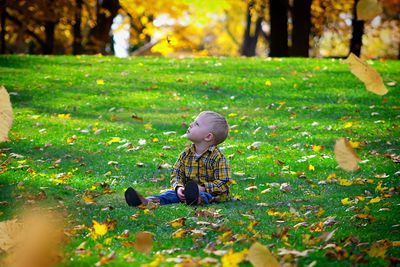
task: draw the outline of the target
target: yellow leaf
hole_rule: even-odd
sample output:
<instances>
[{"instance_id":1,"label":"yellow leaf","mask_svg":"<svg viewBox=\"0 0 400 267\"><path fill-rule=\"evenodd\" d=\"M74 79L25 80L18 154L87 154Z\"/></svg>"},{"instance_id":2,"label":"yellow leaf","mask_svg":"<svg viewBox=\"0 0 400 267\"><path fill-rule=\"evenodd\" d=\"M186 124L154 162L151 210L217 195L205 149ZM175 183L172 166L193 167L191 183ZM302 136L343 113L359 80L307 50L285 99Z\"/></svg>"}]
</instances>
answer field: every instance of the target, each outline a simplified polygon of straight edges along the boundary
<instances>
[{"instance_id":1,"label":"yellow leaf","mask_svg":"<svg viewBox=\"0 0 400 267\"><path fill-rule=\"evenodd\" d=\"M374 69L370 67L355 55L351 53L347 59L346 58L346 63L348 63L350 67L350 71L360 80L365 84L367 90L372 92L378 95L385 95L388 91L384 84L380 75Z\"/></svg>"},{"instance_id":2,"label":"yellow leaf","mask_svg":"<svg viewBox=\"0 0 400 267\"><path fill-rule=\"evenodd\" d=\"M8 141L8 133L11 128L13 119L13 116L12 107L9 95L7 91L4 86L0 86L0 142Z\"/></svg>"},{"instance_id":3,"label":"yellow leaf","mask_svg":"<svg viewBox=\"0 0 400 267\"><path fill-rule=\"evenodd\" d=\"M150 123L146 123L148 124L144 124L144 128L147 130L152 130L153 128L152 129L152 124Z\"/></svg>"},{"instance_id":4,"label":"yellow leaf","mask_svg":"<svg viewBox=\"0 0 400 267\"><path fill-rule=\"evenodd\" d=\"M97 80L96 81L97 85L104 85L105 83L105 81L101 79Z\"/></svg>"},{"instance_id":5,"label":"yellow leaf","mask_svg":"<svg viewBox=\"0 0 400 267\"><path fill-rule=\"evenodd\" d=\"M272 82L270 80L266 80L265 83L265 85L270 87L271 85L272 87Z\"/></svg>"},{"instance_id":6,"label":"yellow leaf","mask_svg":"<svg viewBox=\"0 0 400 267\"><path fill-rule=\"evenodd\" d=\"M255 226L259 224L259 222L257 221L251 221L248 226L247 228L251 233L253 231Z\"/></svg>"},{"instance_id":7,"label":"yellow leaf","mask_svg":"<svg viewBox=\"0 0 400 267\"><path fill-rule=\"evenodd\" d=\"M108 229L107 224L103 224L99 223L95 220L92 220L93 224L93 228L92 235L93 239L95 239L100 236L100 237L105 235L107 233Z\"/></svg>"},{"instance_id":8,"label":"yellow leaf","mask_svg":"<svg viewBox=\"0 0 400 267\"><path fill-rule=\"evenodd\" d=\"M353 185L353 182L351 180L345 179L339 179L339 184L343 186L348 186Z\"/></svg>"},{"instance_id":9,"label":"yellow leaf","mask_svg":"<svg viewBox=\"0 0 400 267\"><path fill-rule=\"evenodd\" d=\"M378 0L360 0L357 4L356 10L357 12L357 19L360 20L369 20L374 18L383 12L382 8Z\"/></svg>"},{"instance_id":10,"label":"yellow leaf","mask_svg":"<svg viewBox=\"0 0 400 267\"><path fill-rule=\"evenodd\" d=\"M343 198L345 199L341 199L341 203L344 205L348 205L353 204L353 200L352 202L349 198Z\"/></svg>"},{"instance_id":11,"label":"yellow leaf","mask_svg":"<svg viewBox=\"0 0 400 267\"><path fill-rule=\"evenodd\" d=\"M310 171L315 171L315 167L313 165L309 164L308 169Z\"/></svg>"},{"instance_id":12,"label":"yellow leaf","mask_svg":"<svg viewBox=\"0 0 400 267\"><path fill-rule=\"evenodd\" d=\"M121 138L117 137L114 137L108 141L107 144L108 145L113 144L111 143L116 143L121 141Z\"/></svg>"},{"instance_id":13,"label":"yellow leaf","mask_svg":"<svg viewBox=\"0 0 400 267\"><path fill-rule=\"evenodd\" d=\"M353 126L353 122L346 122L343 126L344 129L351 128Z\"/></svg>"},{"instance_id":14,"label":"yellow leaf","mask_svg":"<svg viewBox=\"0 0 400 267\"><path fill-rule=\"evenodd\" d=\"M134 245L135 249L143 253L148 253L152 250L153 242L153 234L150 232L142 231L144 232L138 232L136 235L136 239L134 243Z\"/></svg>"},{"instance_id":15,"label":"yellow leaf","mask_svg":"<svg viewBox=\"0 0 400 267\"><path fill-rule=\"evenodd\" d=\"M349 142L350 146L355 149L360 147L360 142L354 141L356 142L350 141Z\"/></svg>"},{"instance_id":16,"label":"yellow leaf","mask_svg":"<svg viewBox=\"0 0 400 267\"><path fill-rule=\"evenodd\" d=\"M274 257L268 248L257 242L254 242L248 251L247 258L254 267L280 267L280 265L276 258Z\"/></svg>"},{"instance_id":17,"label":"yellow leaf","mask_svg":"<svg viewBox=\"0 0 400 267\"><path fill-rule=\"evenodd\" d=\"M324 224L323 222L319 222L317 223L316 223L310 226L309 228L311 232L322 232L324 228Z\"/></svg>"},{"instance_id":18,"label":"yellow leaf","mask_svg":"<svg viewBox=\"0 0 400 267\"><path fill-rule=\"evenodd\" d=\"M382 182L379 182L377 188L376 186L376 191L381 192L387 191L389 188L387 187L382 187Z\"/></svg>"},{"instance_id":19,"label":"yellow leaf","mask_svg":"<svg viewBox=\"0 0 400 267\"><path fill-rule=\"evenodd\" d=\"M334 151L337 163L338 163L341 168L347 171L355 171L359 169L358 164L361 161L356 154L353 149L345 138L337 139L334 147Z\"/></svg>"},{"instance_id":20,"label":"yellow leaf","mask_svg":"<svg viewBox=\"0 0 400 267\"><path fill-rule=\"evenodd\" d=\"M178 229L178 230L173 233L172 232L172 237L175 238L182 238L188 231L184 229Z\"/></svg>"},{"instance_id":21,"label":"yellow leaf","mask_svg":"<svg viewBox=\"0 0 400 267\"><path fill-rule=\"evenodd\" d=\"M312 145L312 149L313 151L318 153L319 152L323 149L323 146L317 145Z\"/></svg>"},{"instance_id":22,"label":"yellow leaf","mask_svg":"<svg viewBox=\"0 0 400 267\"><path fill-rule=\"evenodd\" d=\"M235 113L232 113L228 114L228 117L235 117L238 115Z\"/></svg>"},{"instance_id":23,"label":"yellow leaf","mask_svg":"<svg viewBox=\"0 0 400 267\"><path fill-rule=\"evenodd\" d=\"M169 223L172 227L177 228L182 226L185 225L186 219L185 217L181 217L183 218L179 218L169 222Z\"/></svg>"},{"instance_id":24,"label":"yellow leaf","mask_svg":"<svg viewBox=\"0 0 400 267\"><path fill-rule=\"evenodd\" d=\"M237 267L245 258L247 254L247 249L242 250L244 251L238 252L236 253L231 250L227 253L221 258L222 266L223 267Z\"/></svg>"},{"instance_id":25,"label":"yellow leaf","mask_svg":"<svg viewBox=\"0 0 400 267\"><path fill-rule=\"evenodd\" d=\"M377 197L372 199L368 202L371 204L380 202L382 199L379 197Z\"/></svg>"},{"instance_id":26,"label":"yellow leaf","mask_svg":"<svg viewBox=\"0 0 400 267\"><path fill-rule=\"evenodd\" d=\"M376 241L369 250L367 250L368 255L372 257L379 257L384 258L387 250L390 246L390 241L386 240L378 240L380 241Z\"/></svg>"}]
</instances>

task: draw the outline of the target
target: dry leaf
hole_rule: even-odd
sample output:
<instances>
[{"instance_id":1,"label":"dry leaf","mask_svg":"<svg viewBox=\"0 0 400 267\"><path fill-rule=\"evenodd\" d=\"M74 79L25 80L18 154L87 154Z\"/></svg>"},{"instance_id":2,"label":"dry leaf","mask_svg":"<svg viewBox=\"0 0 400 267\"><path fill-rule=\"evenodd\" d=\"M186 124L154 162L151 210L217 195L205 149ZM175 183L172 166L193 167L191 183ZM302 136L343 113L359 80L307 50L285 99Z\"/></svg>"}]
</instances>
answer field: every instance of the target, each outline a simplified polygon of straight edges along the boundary
<instances>
[{"instance_id":1,"label":"dry leaf","mask_svg":"<svg viewBox=\"0 0 400 267\"><path fill-rule=\"evenodd\" d=\"M250 248L247 255L247 258L251 263L254 267L279 267L280 265L276 258L274 257L268 248L257 242L255 242Z\"/></svg>"},{"instance_id":2,"label":"dry leaf","mask_svg":"<svg viewBox=\"0 0 400 267\"><path fill-rule=\"evenodd\" d=\"M356 11L357 9L357 19L360 20L369 20L374 18L383 12L382 8L380 4L377 0L360 0L357 4Z\"/></svg>"},{"instance_id":3,"label":"dry leaf","mask_svg":"<svg viewBox=\"0 0 400 267\"><path fill-rule=\"evenodd\" d=\"M33 267L51 267L56 266L62 260L61 247L64 237L62 217L56 213L43 210L34 210L24 215L21 221L22 227L18 235L13 237L16 242L16 246L10 252L6 259L5 266L10 267L24 267L28 266Z\"/></svg>"},{"instance_id":4,"label":"dry leaf","mask_svg":"<svg viewBox=\"0 0 400 267\"><path fill-rule=\"evenodd\" d=\"M136 235L136 239L134 243L134 245L135 249L143 253L147 253L151 252L153 244L153 234L150 232L142 231L144 232L138 232Z\"/></svg>"},{"instance_id":5,"label":"dry leaf","mask_svg":"<svg viewBox=\"0 0 400 267\"><path fill-rule=\"evenodd\" d=\"M12 108L9 95L5 87L1 85L0 90L0 142L8 141L8 133L11 128L12 123L13 119Z\"/></svg>"},{"instance_id":6,"label":"dry leaf","mask_svg":"<svg viewBox=\"0 0 400 267\"><path fill-rule=\"evenodd\" d=\"M358 164L361 160L356 154L351 146L345 138L341 138L341 139L336 140L336 143L334 147L334 151L337 163L338 163L341 168L347 171L355 171L359 169Z\"/></svg>"},{"instance_id":7,"label":"dry leaf","mask_svg":"<svg viewBox=\"0 0 400 267\"><path fill-rule=\"evenodd\" d=\"M249 147L248 145L247 149L254 150L258 150L260 147L262 143L260 142L256 142L252 143Z\"/></svg>"},{"instance_id":8,"label":"dry leaf","mask_svg":"<svg viewBox=\"0 0 400 267\"><path fill-rule=\"evenodd\" d=\"M388 91L383 82L381 77L377 71L370 67L358 57L351 53L345 61L348 65L349 63L350 70L355 76L365 84L367 90L372 92L378 95L385 95Z\"/></svg>"},{"instance_id":9,"label":"dry leaf","mask_svg":"<svg viewBox=\"0 0 400 267\"><path fill-rule=\"evenodd\" d=\"M20 231L21 229L21 225L16 221L18 220L7 220L9 221L4 221L0 222L0 250L7 252L13 247L15 246L16 236Z\"/></svg>"}]
</instances>

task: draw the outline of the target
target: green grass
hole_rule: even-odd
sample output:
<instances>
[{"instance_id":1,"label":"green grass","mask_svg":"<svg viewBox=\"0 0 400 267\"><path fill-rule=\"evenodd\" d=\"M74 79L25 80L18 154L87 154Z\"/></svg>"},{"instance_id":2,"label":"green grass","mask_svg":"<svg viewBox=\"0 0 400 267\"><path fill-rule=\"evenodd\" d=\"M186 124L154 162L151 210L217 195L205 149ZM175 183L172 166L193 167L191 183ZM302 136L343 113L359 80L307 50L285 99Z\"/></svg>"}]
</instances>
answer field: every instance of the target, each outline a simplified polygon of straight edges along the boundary
<instances>
[{"instance_id":1,"label":"green grass","mask_svg":"<svg viewBox=\"0 0 400 267\"><path fill-rule=\"evenodd\" d=\"M399 155L400 82L399 77L400 61L374 61L372 65L381 75L385 82L396 82L383 97L368 92L362 83L349 72L348 66L338 60L322 59L278 59L210 58L188 59L138 58L122 59L94 56L0 56L0 85L4 85L10 93L15 116L9 142L0 144L0 163L10 158L0 175L0 199L1 221L11 219L20 207L29 205L29 201L52 203L64 206L68 213L68 227L85 224L87 228L74 233L65 247L63 266L93 266L99 259L99 255L115 251L117 256L109 265L137 266L154 261L158 250L168 259L179 255L208 256L204 249L208 243L217 243L217 249L241 251L256 241L269 246L275 256L280 248L299 250L313 249L307 257L276 256L280 261L304 266L314 262L319 266L346 266L366 263L372 266L385 266L389 264L389 257L400 258L400 247L390 246L382 258L369 256L367 252L377 240L400 241L400 209L398 165L391 160L390 154ZM201 207L197 211L209 208L220 209L221 218L197 217L194 209L183 205L163 206L149 212L126 207L123 197L123 190L132 185L144 194L154 194L169 187L169 170L158 168L163 163L173 164L188 141L182 135L193 118L202 110L213 110L226 116L230 125L238 125L222 146L225 156L229 155L233 176L237 183L231 190L241 201ZM362 143L356 152L363 161L359 172L345 172L337 167L333 151L335 140L342 137ZM171 234L177 230L167 223L181 217L187 218L185 229L199 229L198 221L216 222L222 227L218 230L207 228L204 237L171 238ZM125 248L117 237L126 229L131 233L127 241L134 241L136 232L145 230L154 233L154 248L148 256L131 247ZM94 220L103 223L106 219L117 220L116 228L97 240L92 240L88 234ZM336 230L331 240L312 245L305 242L305 235L317 236ZM337 179L369 179L367 183L342 186L338 181L327 182L327 177L334 172ZM325 221L332 216L337 223L318 232L312 231L310 225ZM88 191L100 194L92 205L86 204L81 197ZM289 215L282 218L268 215L268 211L289 212L291 206L299 216ZM75 255L75 250L84 240L91 256ZM218 243L218 238L230 228L233 233L232 242ZM340 200L359 196L367 197L352 205L343 205ZM292 187L291 192L282 192L272 183L289 183ZM353 218L357 214L370 214L377 220L371 221ZM70 172L71 176L62 184L56 181L58 175ZM248 146L257 141L263 142L258 150L248 150ZM129 253L137 260L128 264L123 257ZM358 237L360 244L346 242L349 236ZM320 145L324 147L320 152L313 152L311 145ZM121 137L121 143L106 144L114 137ZM329 257L341 250L348 252L342 257ZM376 190L379 182L388 189L382 193ZM369 205L370 199L381 196L382 201ZM251 221L259 222L251 232L247 227ZM118 147L129 142L137 149ZM302 221L308 222L308 226L292 227ZM45 200L38 200L38 194L45 191ZM109 185L112 194L105 194L103 189ZM173 248L179 249L170 255L164 251ZM278 236L286 227L288 231L285 237ZM77 139L71 144L66 141L73 136ZM244 190L253 185L258 187L253 191ZM139 214L137 221L130 218L132 214ZM354 122L350 128L343 127L347 122ZM70 118L62 118L58 114L70 114ZM299 159L311 155L316 156L303 161ZM132 115L142 118L143 122L133 119ZM146 144L139 145L140 138L146 140ZM108 165L109 161L116 161L119 165ZM104 80L104 85L97 84L95 80ZM310 164L316 168L313 172L308 169ZM109 205L114 209L100 211ZM112 238L110 244L106 244L106 238ZM260 193L271 186L270 192ZM172 130L177 134L164 135ZM176 264L164 262L167 267ZM12 153L23 156L17 159Z\"/></svg>"}]
</instances>

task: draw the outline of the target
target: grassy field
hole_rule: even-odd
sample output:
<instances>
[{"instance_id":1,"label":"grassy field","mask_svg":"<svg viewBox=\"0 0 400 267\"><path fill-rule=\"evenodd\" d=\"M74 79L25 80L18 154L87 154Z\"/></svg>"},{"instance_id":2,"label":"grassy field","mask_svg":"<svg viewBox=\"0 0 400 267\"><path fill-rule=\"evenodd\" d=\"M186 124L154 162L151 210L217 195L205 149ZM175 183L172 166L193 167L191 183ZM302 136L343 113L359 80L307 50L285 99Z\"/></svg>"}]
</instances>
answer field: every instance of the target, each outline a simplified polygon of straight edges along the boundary
<instances>
[{"instance_id":1,"label":"grassy field","mask_svg":"<svg viewBox=\"0 0 400 267\"><path fill-rule=\"evenodd\" d=\"M4 85L10 93L14 111L14 120L9 142L0 144L0 221L9 220L18 215L18 209L43 203L55 205L66 213L68 239L64 246L63 266L88 266L108 264L112 266L139 266L147 263L153 266L173 266L177 263L197 262L208 257L231 266L226 260L240 258L255 241L267 246L282 264L305 266L346 266L353 265L386 266L400 261L400 187L399 178L400 130L400 61L374 61L370 63L381 75L390 92L382 97L366 91L364 85L348 71L348 66L339 60L212 58L185 59L141 58L121 59L97 56L0 56L0 85ZM239 201L194 208L180 204L148 209L129 208L124 201L123 192L129 186L133 186L145 195L156 194L169 187L169 168L189 141L182 136L195 116L202 110L212 110L225 115L232 129L229 137L220 147L229 159L236 184L232 186L233 194ZM358 172L346 172L338 168L333 151L334 141L344 136L352 141L356 152L363 161ZM141 253L132 246L136 233L142 231L154 233L154 244L150 254ZM108 221L107 234L93 238L93 221L103 224ZM181 218L186 218L185 225L173 227L169 222ZM254 142L262 142L258 149L249 149ZM184 234L181 238L173 235L180 228ZM243 260L240 266L249 266L250 262Z\"/></svg>"}]
</instances>

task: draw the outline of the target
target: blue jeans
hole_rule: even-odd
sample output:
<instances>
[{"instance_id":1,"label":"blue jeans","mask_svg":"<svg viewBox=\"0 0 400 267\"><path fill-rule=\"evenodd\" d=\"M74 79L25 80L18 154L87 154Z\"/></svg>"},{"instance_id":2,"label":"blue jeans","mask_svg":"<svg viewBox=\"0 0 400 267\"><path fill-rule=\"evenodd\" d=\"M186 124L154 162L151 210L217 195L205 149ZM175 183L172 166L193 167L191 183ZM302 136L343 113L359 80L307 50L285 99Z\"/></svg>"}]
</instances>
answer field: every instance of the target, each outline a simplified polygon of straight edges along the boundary
<instances>
[{"instance_id":1,"label":"blue jeans","mask_svg":"<svg viewBox=\"0 0 400 267\"><path fill-rule=\"evenodd\" d=\"M169 190L159 195L155 195L147 198L150 200L152 199L150 198L156 198L160 199L160 204L163 205L178 203L180 203L181 202L179 198L174 190ZM203 204L209 204L210 200L212 199L212 195L210 193L206 192L200 192L200 196L202 200Z\"/></svg>"}]
</instances>

